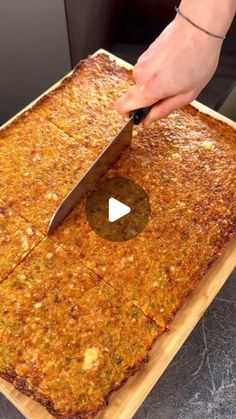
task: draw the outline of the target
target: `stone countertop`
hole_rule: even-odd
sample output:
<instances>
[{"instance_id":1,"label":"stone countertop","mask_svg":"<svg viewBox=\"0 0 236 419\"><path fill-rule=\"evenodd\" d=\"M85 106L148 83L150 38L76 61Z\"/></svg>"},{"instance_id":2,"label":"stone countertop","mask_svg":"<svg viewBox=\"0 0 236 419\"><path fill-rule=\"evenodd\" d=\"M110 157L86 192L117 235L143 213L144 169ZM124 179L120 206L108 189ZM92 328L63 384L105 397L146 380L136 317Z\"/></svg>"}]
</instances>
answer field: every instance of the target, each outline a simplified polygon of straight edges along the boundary
<instances>
[{"instance_id":1,"label":"stone countertop","mask_svg":"<svg viewBox=\"0 0 236 419\"><path fill-rule=\"evenodd\" d=\"M158 382L135 415L134 419L236 419L236 299L236 270L228 280L203 317L193 331ZM23 419L23 416L0 394L0 419Z\"/></svg>"}]
</instances>

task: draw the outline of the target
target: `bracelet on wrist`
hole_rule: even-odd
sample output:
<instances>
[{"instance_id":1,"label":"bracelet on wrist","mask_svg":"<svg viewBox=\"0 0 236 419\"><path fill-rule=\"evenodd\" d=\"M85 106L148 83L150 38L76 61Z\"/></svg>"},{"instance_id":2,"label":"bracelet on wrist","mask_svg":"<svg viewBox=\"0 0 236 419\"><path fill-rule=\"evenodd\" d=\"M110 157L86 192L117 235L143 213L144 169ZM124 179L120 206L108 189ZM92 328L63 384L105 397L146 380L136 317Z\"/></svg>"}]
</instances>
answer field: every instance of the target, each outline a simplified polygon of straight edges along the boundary
<instances>
[{"instance_id":1,"label":"bracelet on wrist","mask_svg":"<svg viewBox=\"0 0 236 419\"><path fill-rule=\"evenodd\" d=\"M195 23L181 12L180 8L176 7L175 6L175 10L177 14L181 16L181 17L187 21L192 25L201 31L212 37L219 39L226 39L226 36L224 35L218 35L211 32L203 28Z\"/></svg>"}]
</instances>

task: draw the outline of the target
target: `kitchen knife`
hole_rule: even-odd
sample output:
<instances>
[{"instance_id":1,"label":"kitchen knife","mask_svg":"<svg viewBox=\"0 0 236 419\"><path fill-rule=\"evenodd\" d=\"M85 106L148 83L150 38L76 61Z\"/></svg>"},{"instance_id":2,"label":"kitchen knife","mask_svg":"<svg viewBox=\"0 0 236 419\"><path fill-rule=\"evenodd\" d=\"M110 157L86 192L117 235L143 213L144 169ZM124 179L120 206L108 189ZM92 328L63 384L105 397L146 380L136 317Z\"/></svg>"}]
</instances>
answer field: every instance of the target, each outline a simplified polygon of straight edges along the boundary
<instances>
[{"instance_id":1,"label":"kitchen knife","mask_svg":"<svg viewBox=\"0 0 236 419\"><path fill-rule=\"evenodd\" d=\"M124 150L130 145L132 137L132 130L134 125L138 125L150 111L151 107L137 109L131 113L128 121L117 135L108 145L105 149L98 157L79 181L66 196L54 213L50 221L48 228L48 235L52 233L58 226L74 208L78 204L81 199L98 181L105 173L112 164L116 162Z\"/></svg>"}]
</instances>

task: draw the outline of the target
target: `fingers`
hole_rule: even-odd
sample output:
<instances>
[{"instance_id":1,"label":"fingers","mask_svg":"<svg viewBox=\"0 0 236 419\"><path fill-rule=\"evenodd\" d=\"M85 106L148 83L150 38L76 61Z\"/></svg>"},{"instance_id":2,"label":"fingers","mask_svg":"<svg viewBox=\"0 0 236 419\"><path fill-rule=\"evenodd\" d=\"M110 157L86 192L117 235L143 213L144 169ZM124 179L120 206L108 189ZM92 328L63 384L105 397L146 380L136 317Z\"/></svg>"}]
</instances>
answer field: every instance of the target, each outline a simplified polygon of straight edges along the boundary
<instances>
[{"instance_id":1,"label":"fingers","mask_svg":"<svg viewBox=\"0 0 236 419\"><path fill-rule=\"evenodd\" d=\"M146 117L143 122L143 126L147 126L159 119L167 117L169 114L182 107L189 103L193 100L195 94L187 92L189 93L184 93L173 96L160 101L160 102L153 106L153 107L149 113Z\"/></svg>"},{"instance_id":2,"label":"fingers","mask_svg":"<svg viewBox=\"0 0 236 419\"><path fill-rule=\"evenodd\" d=\"M122 97L116 101L114 105L116 110L122 114L126 115L130 112L137 109L149 106L153 104L167 96L166 92L163 89L163 84L158 82L158 80L154 76L145 83L141 85L137 85L130 90Z\"/></svg>"},{"instance_id":3,"label":"fingers","mask_svg":"<svg viewBox=\"0 0 236 419\"><path fill-rule=\"evenodd\" d=\"M155 96L153 96L151 92L145 91L144 88L136 86L132 89L115 103L115 109L119 112L126 115L131 111L135 110L139 108L146 107L155 102Z\"/></svg>"}]
</instances>

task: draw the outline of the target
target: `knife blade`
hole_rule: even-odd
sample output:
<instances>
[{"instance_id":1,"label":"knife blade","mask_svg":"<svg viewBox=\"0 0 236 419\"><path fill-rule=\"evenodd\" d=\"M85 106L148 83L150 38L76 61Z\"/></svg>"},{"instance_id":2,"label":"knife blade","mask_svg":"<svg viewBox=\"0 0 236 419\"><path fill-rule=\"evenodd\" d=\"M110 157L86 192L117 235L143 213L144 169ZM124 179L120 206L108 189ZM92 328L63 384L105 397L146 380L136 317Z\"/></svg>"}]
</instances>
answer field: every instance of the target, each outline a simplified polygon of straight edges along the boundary
<instances>
[{"instance_id":1,"label":"knife blade","mask_svg":"<svg viewBox=\"0 0 236 419\"><path fill-rule=\"evenodd\" d=\"M118 160L120 156L131 143L133 126L138 125L151 109L151 107L139 109L131 113L128 121L116 136L101 153L82 177L66 196L54 213L49 224L47 233L50 235L74 208L85 194L90 190L114 163Z\"/></svg>"}]
</instances>

